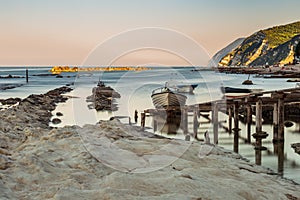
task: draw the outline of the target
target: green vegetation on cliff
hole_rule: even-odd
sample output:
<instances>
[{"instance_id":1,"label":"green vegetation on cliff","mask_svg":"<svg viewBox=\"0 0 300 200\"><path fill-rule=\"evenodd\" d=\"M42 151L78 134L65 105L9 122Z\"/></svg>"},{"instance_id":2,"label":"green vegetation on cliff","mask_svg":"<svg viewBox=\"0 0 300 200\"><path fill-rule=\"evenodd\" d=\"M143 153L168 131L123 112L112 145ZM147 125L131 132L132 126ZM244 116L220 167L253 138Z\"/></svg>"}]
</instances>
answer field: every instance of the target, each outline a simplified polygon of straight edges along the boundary
<instances>
[{"instance_id":1,"label":"green vegetation on cliff","mask_svg":"<svg viewBox=\"0 0 300 200\"><path fill-rule=\"evenodd\" d=\"M230 52L225 55L218 61L221 66L237 66L241 65L245 66L252 65L278 64L287 64L295 62L295 57L300 55L299 39L300 31L300 21L289 24L278 26L259 31L246 38L241 44Z\"/></svg>"},{"instance_id":2,"label":"green vegetation on cliff","mask_svg":"<svg viewBox=\"0 0 300 200\"><path fill-rule=\"evenodd\" d=\"M270 48L274 48L288 41L297 35L300 34L300 21L294 23L280 26L276 26L272 28L267 29L262 31L266 36L266 41L267 39Z\"/></svg>"}]
</instances>

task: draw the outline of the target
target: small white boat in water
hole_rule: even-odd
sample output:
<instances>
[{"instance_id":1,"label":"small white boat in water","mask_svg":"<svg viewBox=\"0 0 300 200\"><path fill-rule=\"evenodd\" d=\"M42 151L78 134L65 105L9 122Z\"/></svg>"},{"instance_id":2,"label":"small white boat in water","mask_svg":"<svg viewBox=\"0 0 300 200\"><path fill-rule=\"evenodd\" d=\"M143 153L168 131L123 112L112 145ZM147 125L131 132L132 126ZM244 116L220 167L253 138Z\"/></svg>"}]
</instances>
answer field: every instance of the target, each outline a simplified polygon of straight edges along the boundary
<instances>
[{"instance_id":1,"label":"small white boat in water","mask_svg":"<svg viewBox=\"0 0 300 200\"><path fill-rule=\"evenodd\" d=\"M174 82L166 82L166 87L170 88L177 92L182 93L188 93L192 94L194 90L198 85L199 84L177 84Z\"/></svg>"},{"instance_id":2,"label":"small white boat in water","mask_svg":"<svg viewBox=\"0 0 300 200\"><path fill-rule=\"evenodd\" d=\"M161 87L163 88L159 88L152 91L152 95L151 96L154 106L159 109L160 108L179 107L184 106L186 102L187 97L185 95L177 93L176 91L172 91L170 88L166 87Z\"/></svg>"}]
</instances>

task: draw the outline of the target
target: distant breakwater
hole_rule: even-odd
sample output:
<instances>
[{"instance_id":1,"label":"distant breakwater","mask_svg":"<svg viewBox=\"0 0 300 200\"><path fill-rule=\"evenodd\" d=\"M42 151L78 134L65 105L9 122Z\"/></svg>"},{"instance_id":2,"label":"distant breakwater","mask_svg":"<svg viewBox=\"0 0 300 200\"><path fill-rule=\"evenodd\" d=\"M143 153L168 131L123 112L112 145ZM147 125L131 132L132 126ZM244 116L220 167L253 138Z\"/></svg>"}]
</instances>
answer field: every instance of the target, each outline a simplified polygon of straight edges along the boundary
<instances>
[{"instance_id":1,"label":"distant breakwater","mask_svg":"<svg viewBox=\"0 0 300 200\"><path fill-rule=\"evenodd\" d=\"M78 72L95 71L137 71L150 70L150 68L144 67L135 67L131 66L121 67L78 67L60 66L55 66L49 71L55 74L65 72Z\"/></svg>"}]
</instances>

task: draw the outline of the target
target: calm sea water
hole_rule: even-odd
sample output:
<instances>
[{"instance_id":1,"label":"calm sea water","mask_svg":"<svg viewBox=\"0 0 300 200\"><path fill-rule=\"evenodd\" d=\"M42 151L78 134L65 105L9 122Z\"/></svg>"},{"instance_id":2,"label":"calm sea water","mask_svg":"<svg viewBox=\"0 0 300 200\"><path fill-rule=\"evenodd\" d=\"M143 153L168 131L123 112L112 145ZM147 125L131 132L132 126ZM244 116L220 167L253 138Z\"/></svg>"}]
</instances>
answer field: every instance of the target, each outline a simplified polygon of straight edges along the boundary
<instances>
[{"instance_id":1,"label":"calm sea water","mask_svg":"<svg viewBox=\"0 0 300 200\"><path fill-rule=\"evenodd\" d=\"M35 76L43 74L50 74L49 67L29 67L29 83L26 83L25 78L19 79L0 79L0 84L8 83L25 85L10 90L0 91L0 98L19 97L24 98L31 94L39 94L66 84L70 84L74 89L71 93L67 94L74 97L65 103L59 104L53 114L59 111L65 115L59 118L63 121L59 126L93 124L100 120L106 120L114 116L129 116L133 119L134 112L136 109L139 113L146 109L154 108L150 97L152 90L165 85L165 81L176 81L180 83L198 84L198 87L194 90L194 94L188 94L187 104L191 104L221 99L223 95L220 90L220 85L236 87L242 87L254 89L275 90L295 87L295 84L286 82L286 79L273 79L251 78L255 85L247 86L240 85L249 75L229 74L222 74L211 71L192 71L193 68L187 67L156 67L146 71L134 71L100 72L62 73L63 78L58 78L55 76ZM121 98L116 100L118 106L118 110L114 112L97 112L88 108L86 99L92 92L92 88L96 86L99 80L101 80L121 94ZM294 152L290 145L296 142L300 142L299 122L290 127L285 129L284 159L284 177L291 178L300 184L300 156ZM278 171L278 157L274 152L274 147L272 141L272 127L269 125L264 125L262 129L270 135L262 144L269 149L262 152L262 165ZM233 149L233 136L219 128L219 145L229 149ZM252 145L246 144L240 141L239 153L254 163L255 161L255 152ZM0 76L6 76L10 74L17 76L25 76L25 68L21 67L0 67ZM200 137L207 130L212 134L212 125L201 119L201 123L199 131ZM172 136L157 132L169 137L184 138L181 130L178 130L178 134ZM146 121L146 126L152 131L152 120L149 116ZM241 136L246 137L246 127L241 123ZM220 113L219 120L227 120L226 116ZM122 122L128 123L128 119L123 119ZM190 126L188 131L192 132L192 126ZM251 132L255 132L254 125ZM192 118L190 115L190 122Z\"/></svg>"}]
</instances>

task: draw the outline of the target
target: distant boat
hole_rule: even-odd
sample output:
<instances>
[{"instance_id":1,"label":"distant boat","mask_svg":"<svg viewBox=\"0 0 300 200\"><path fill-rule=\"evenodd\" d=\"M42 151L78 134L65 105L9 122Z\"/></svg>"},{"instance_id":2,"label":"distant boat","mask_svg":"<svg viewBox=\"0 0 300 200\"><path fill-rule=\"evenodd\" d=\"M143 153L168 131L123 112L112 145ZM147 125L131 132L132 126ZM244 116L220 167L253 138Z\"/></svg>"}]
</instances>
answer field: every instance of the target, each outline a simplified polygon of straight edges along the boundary
<instances>
[{"instance_id":1,"label":"distant boat","mask_svg":"<svg viewBox=\"0 0 300 200\"><path fill-rule=\"evenodd\" d=\"M222 85L221 89L222 93L251 93L252 91L253 90L243 88L239 88L227 87L223 87Z\"/></svg>"},{"instance_id":2,"label":"distant boat","mask_svg":"<svg viewBox=\"0 0 300 200\"><path fill-rule=\"evenodd\" d=\"M187 97L185 95L177 93L176 91L172 91L170 88L166 87L161 87L163 88L159 88L152 91L152 93L151 97L154 105L157 109L162 108L167 108L172 107L179 108L185 105Z\"/></svg>"},{"instance_id":3,"label":"distant boat","mask_svg":"<svg viewBox=\"0 0 300 200\"><path fill-rule=\"evenodd\" d=\"M166 82L166 87L170 88L177 92L182 93L188 93L192 94L194 90L198 85L199 84L177 84L174 82Z\"/></svg>"},{"instance_id":4,"label":"distant boat","mask_svg":"<svg viewBox=\"0 0 300 200\"><path fill-rule=\"evenodd\" d=\"M248 76L248 79L243 82L242 84L245 85L253 85L253 83L250 79L250 73Z\"/></svg>"}]
</instances>

